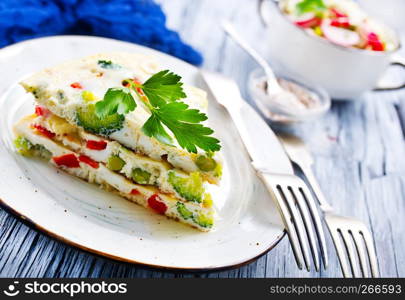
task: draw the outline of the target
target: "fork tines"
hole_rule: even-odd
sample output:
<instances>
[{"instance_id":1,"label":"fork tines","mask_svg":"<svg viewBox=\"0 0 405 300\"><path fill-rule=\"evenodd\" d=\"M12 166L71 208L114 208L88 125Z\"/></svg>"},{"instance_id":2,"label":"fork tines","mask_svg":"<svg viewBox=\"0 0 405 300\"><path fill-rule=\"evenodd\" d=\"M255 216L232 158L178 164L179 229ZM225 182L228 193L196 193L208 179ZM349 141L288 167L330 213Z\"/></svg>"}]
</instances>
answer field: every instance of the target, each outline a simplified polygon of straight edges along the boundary
<instances>
[{"instance_id":1,"label":"fork tines","mask_svg":"<svg viewBox=\"0 0 405 300\"><path fill-rule=\"evenodd\" d=\"M331 214L326 214L325 220L332 237L340 263L344 277L379 277L379 273L377 260L372 237L368 229L363 223L352 218L338 216ZM359 264L361 270L359 270Z\"/></svg>"},{"instance_id":2,"label":"fork tines","mask_svg":"<svg viewBox=\"0 0 405 300\"><path fill-rule=\"evenodd\" d=\"M320 262L318 252L318 244L325 269L328 264L328 259L325 238L320 217L313 197L306 185L299 177L292 175L262 173L261 176L266 184L272 192L286 228L298 267L302 269L304 261L307 270L310 271L311 264L308 244L311 251L316 271L320 270Z\"/></svg>"}]
</instances>

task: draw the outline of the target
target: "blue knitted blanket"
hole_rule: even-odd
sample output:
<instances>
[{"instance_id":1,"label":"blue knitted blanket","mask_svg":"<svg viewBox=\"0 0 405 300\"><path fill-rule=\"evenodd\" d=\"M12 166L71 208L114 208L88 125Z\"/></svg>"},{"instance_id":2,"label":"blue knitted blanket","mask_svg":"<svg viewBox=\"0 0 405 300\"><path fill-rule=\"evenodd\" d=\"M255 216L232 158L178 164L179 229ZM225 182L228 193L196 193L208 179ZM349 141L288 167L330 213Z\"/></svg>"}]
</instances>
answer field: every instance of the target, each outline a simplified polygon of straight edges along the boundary
<instances>
[{"instance_id":1,"label":"blue knitted blanket","mask_svg":"<svg viewBox=\"0 0 405 300\"><path fill-rule=\"evenodd\" d=\"M147 46L170 54L178 57L193 64L201 64L202 58L200 54L191 47L183 42L177 33L167 28L165 24L166 18L159 5L150 0L0 0L0 47L20 41L37 37L65 34L93 35L113 38L127 41Z\"/></svg>"}]
</instances>

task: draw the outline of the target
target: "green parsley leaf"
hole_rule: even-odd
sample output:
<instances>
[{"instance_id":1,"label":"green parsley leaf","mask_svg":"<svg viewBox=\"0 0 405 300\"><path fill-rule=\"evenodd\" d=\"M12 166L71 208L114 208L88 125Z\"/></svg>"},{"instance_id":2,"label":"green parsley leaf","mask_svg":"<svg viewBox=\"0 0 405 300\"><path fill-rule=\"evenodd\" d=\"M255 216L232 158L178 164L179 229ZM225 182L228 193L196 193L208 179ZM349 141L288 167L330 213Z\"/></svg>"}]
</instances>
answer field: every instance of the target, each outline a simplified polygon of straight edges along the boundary
<instances>
[{"instance_id":1,"label":"green parsley leaf","mask_svg":"<svg viewBox=\"0 0 405 300\"><path fill-rule=\"evenodd\" d=\"M152 114L149 118L145 123L142 129L145 134L150 137L155 137L156 139L162 143L172 146L173 145L173 141L171 137L166 131L162 125L162 124L159 118L156 114L152 113Z\"/></svg>"},{"instance_id":2,"label":"green parsley leaf","mask_svg":"<svg viewBox=\"0 0 405 300\"><path fill-rule=\"evenodd\" d=\"M207 116L196 109L189 109L188 105L182 102L170 102L152 110L152 115L143 126L143 130L145 134L151 137L154 137L161 142L168 144L171 139L162 125L165 125L174 135L179 145L183 148L190 152L197 153L197 147L206 151L218 151L221 147L218 139L210 136L213 132L213 130L198 123L207 119Z\"/></svg>"},{"instance_id":3,"label":"green parsley leaf","mask_svg":"<svg viewBox=\"0 0 405 300\"><path fill-rule=\"evenodd\" d=\"M164 70L155 74L142 84L141 88L145 94L148 98L151 105L155 107L160 107L166 103L175 101L186 97L186 95L183 91L182 86L183 85L180 81L181 77L168 70Z\"/></svg>"},{"instance_id":4,"label":"green parsley leaf","mask_svg":"<svg viewBox=\"0 0 405 300\"><path fill-rule=\"evenodd\" d=\"M125 88L110 88L106 92L102 101L98 101L95 105L95 111L98 118L104 118L115 114L124 115L135 109L137 105L134 99L131 94L129 89Z\"/></svg>"},{"instance_id":5,"label":"green parsley leaf","mask_svg":"<svg viewBox=\"0 0 405 300\"><path fill-rule=\"evenodd\" d=\"M322 13L327 7L326 6L323 1L324 0L304 0L296 4L296 7L299 15L301 15L305 13L312 12L316 14Z\"/></svg>"}]
</instances>

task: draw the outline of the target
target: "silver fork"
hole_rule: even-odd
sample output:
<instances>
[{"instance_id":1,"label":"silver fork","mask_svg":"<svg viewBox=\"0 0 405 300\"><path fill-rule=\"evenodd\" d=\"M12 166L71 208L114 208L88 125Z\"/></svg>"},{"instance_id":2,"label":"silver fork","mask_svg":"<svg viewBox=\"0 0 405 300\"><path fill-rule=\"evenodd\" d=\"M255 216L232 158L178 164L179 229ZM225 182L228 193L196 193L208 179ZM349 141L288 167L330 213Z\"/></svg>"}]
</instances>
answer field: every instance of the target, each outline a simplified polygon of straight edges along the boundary
<instances>
[{"instance_id":1,"label":"silver fork","mask_svg":"<svg viewBox=\"0 0 405 300\"><path fill-rule=\"evenodd\" d=\"M313 173L311 167L313 160L303 141L294 136L288 135L281 135L280 139L290 159L298 165L304 173L314 192L320 204L320 209L324 212L325 220L333 241L340 263L344 277L378 277L379 275L378 264L372 236L365 224L358 220L350 217L346 217L335 214L332 206L327 202ZM361 274L359 268L359 264L361 269Z\"/></svg>"},{"instance_id":2,"label":"silver fork","mask_svg":"<svg viewBox=\"0 0 405 300\"><path fill-rule=\"evenodd\" d=\"M328 258L326 248L326 243L321 220L313 198L305 183L297 176L290 174L277 174L269 172L260 168L257 168L259 176L262 178L269 191L273 194L277 206L280 212L288 234L292 248L298 267L302 270L302 256L307 270L310 271L311 264L309 255L308 244L309 244L316 271L320 270L320 264L318 252L317 240L319 247L325 270L328 265ZM316 233L315 237L314 229Z\"/></svg>"}]
</instances>

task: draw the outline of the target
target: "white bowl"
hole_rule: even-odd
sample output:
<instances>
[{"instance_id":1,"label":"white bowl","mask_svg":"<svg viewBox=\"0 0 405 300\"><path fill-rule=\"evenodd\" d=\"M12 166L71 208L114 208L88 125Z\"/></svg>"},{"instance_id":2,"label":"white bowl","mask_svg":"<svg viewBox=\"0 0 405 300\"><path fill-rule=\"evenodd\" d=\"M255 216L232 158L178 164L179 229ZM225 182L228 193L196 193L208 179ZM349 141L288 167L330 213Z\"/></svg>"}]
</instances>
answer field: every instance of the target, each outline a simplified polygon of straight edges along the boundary
<instances>
[{"instance_id":1,"label":"white bowl","mask_svg":"<svg viewBox=\"0 0 405 300\"><path fill-rule=\"evenodd\" d=\"M387 27L386 31L397 46L395 51L378 52L345 47L334 44L322 38L311 35L291 22L281 11L275 1L262 1L260 8L261 14L268 27L267 41L268 45L268 55L272 63L278 64L289 73L305 79L311 83L318 84L327 90L332 98L345 100L358 98L361 94L376 87L377 83L390 64L398 64L404 66L404 60L398 59L396 55L400 45L397 35ZM392 89L398 87L381 87L384 89L388 88Z\"/></svg>"}]
</instances>

